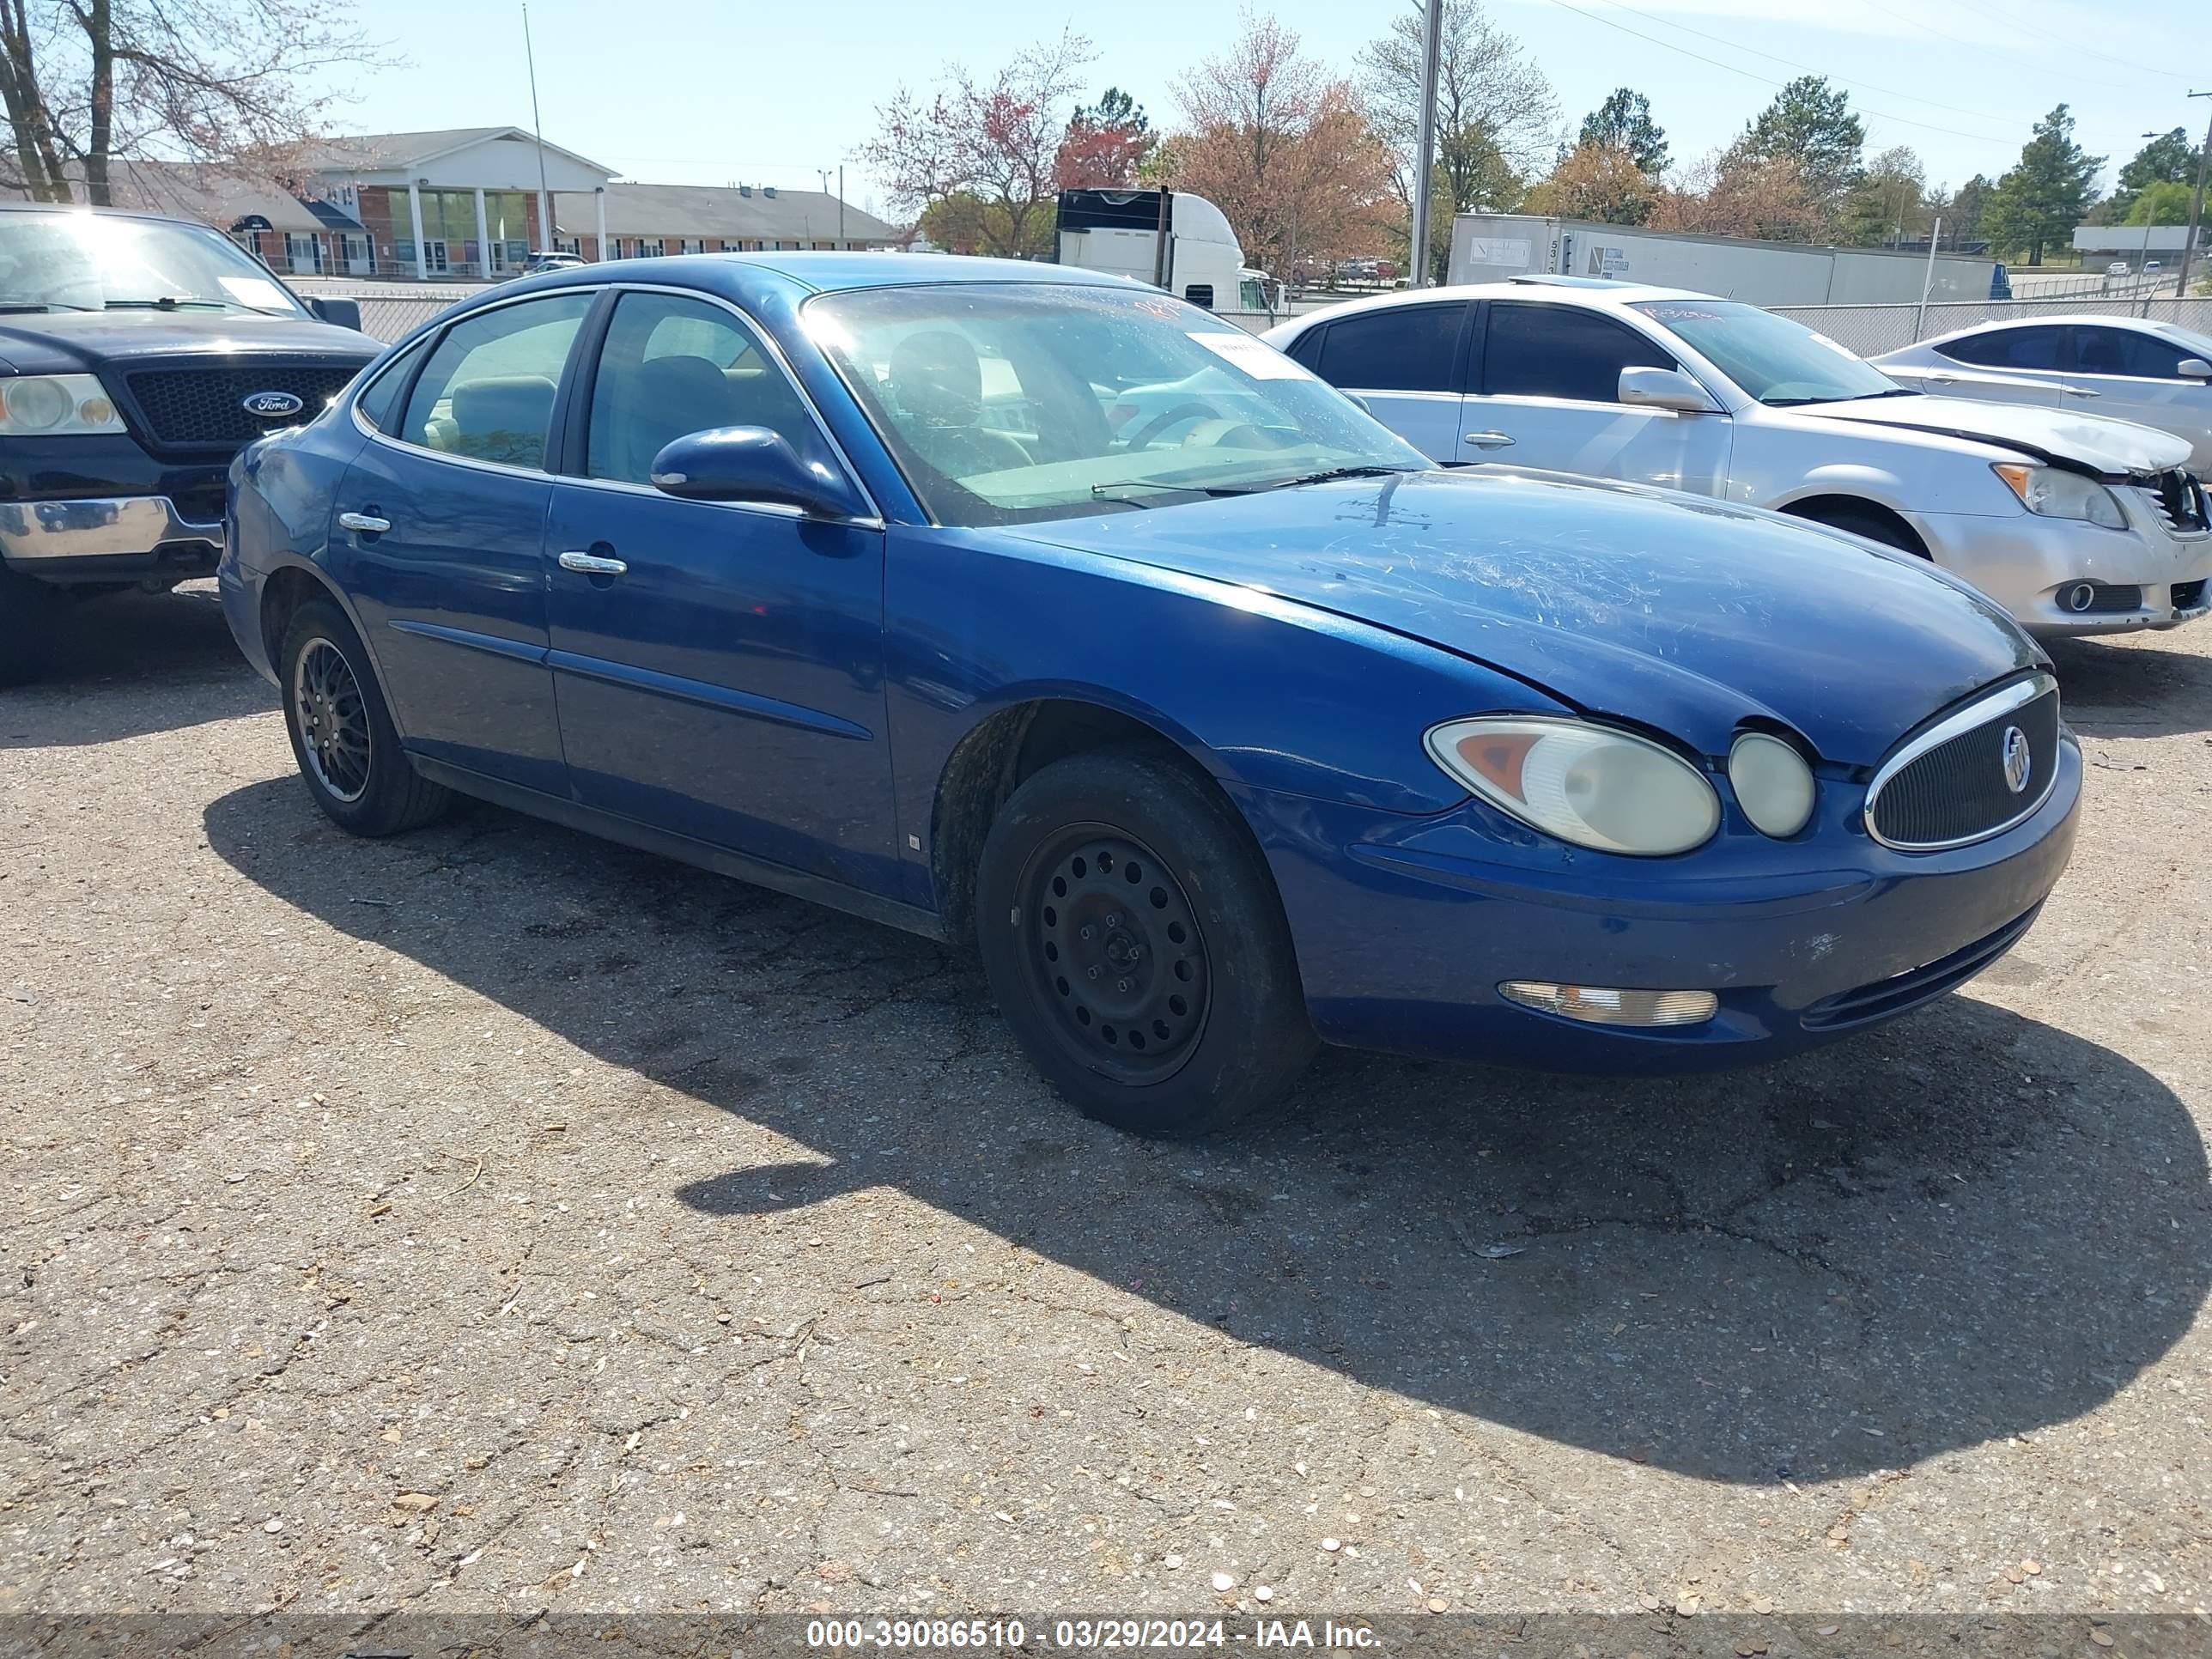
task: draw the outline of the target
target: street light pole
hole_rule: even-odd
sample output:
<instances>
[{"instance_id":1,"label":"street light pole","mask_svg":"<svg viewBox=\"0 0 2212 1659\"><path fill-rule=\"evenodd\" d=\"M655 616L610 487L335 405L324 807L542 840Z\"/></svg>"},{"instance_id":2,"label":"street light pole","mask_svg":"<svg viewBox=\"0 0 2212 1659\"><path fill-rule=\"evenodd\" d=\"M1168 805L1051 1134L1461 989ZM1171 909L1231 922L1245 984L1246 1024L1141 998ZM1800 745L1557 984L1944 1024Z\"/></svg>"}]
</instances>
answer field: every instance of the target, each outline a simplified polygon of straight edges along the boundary
<instances>
[{"instance_id":1,"label":"street light pole","mask_svg":"<svg viewBox=\"0 0 2212 1659\"><path fill-rule=\"evenodd\" d=\"M2204 145L2201 150L2186 235L2179 260L2175 298L2186 297L2188 277L2203 206L2208 163L2212 163L2212 119L2209 119ZM2212 98L2212 91L2192 91L2187 96L2193 98Z\"/></svg>"},{"instance_id":2,"label":"street light pole","mask_svg":"<svg viewBox=\"0 0 2212 1659\"><path fill-rule=\"evenodd\" d=\"M532 100L533 138L538 154L541 187L538 203L539 247L542 252L551 252L553 245L551 210L540 114L526 0L521 8L526 44L526 57Z\"/></svg>"},{"instance_id":3,"label":"street light pole","mask_svg":"<svg viewBox=\"0 0 2212 1659\"><path fill-rule=\"evenodd\" d=\"M1410 228L1408 287L1416 288L1431 285L1430 227L1431 222L1437 88L1440 74L1442 21L1445 0L1425 0L1420 113Z\"/></svg>"}]
</instances>

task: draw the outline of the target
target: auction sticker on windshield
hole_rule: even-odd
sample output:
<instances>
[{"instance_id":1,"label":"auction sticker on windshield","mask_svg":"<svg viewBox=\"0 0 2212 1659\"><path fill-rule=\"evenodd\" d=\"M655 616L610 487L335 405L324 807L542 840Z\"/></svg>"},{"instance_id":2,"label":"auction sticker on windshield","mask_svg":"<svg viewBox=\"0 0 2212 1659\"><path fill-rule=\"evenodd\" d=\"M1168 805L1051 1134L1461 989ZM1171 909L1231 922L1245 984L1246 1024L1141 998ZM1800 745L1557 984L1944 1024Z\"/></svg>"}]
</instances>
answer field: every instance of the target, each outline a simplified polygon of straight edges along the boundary
<instances>
[{"instance_id":1,"label":"auction sticker on windshield","mask_svg":"<svg viewBox=\"0 0 2212 1659\"><path fill-rule=\"evenodd\" d=\"M218 278L222 287L229 296L241 305L257 308L289 309L284 293L274 282L259 277L224 275Z\"/></svg>"},{"instance_id":2,"label":"auction sticker on windshield","mask_svg":"<svg viewBox=\"0 0 2212 1659\"><path fill-rule=\"evenodd\" d=\"M1240 331L1224 332L1188 331L1188 337L1252 377L1260 380L1314 379L1310 372L1259 338Z\"/></svg>"}]
</instances>

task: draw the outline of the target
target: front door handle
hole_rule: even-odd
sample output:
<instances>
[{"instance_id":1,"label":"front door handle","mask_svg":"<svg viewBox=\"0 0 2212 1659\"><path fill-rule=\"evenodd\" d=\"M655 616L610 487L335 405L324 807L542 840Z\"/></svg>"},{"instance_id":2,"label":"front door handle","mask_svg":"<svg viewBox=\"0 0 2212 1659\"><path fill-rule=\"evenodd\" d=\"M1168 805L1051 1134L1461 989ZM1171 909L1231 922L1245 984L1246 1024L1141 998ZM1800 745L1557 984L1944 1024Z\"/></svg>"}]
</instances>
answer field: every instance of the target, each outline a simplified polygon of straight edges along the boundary
<instances>
[{"instance_id":1,"label":"front door handle","mask_svg":"<svg viewBox=\"0 0 2212 1659\"><path fill-rule=\"evenodd\" d=\"M617 558L602 556L582 551L562 551L558 557L559 566L565 570L590 575L615 577L625 574L628 568L626 562Z\"/></svg>"},{"instance_id":2,"label":"front door handle","mask_svg":"<svg viewBox=\"0 0 2212 1659\"><path fill-rule=\"evenodd\" d=\"M1506 433L1492 429L1470 433L1464 435L1462 441L1465 445L1487 449L1512 447L1516 441Z\"/></svg>"},{"instance_id":3,"label":"front door handle","mask_svg":"<svg viewBox=\"0 0 2212 1659\"><path fill-rule=\"evenodd\" d=\"M2068 386L2061 387L2065 396L2089 398L2100 398L2101 394L2096 390Z\"/></svg>"},{"instance_id":4,"label":"front door handle","mask_svg":"<svg viewBox=\"0 0 2212 1659\"><path fill-rule=\"evenodd\" d=\"M337 516L337 522L341 528L361 533L374 535L389 532L392 528L391 520L372 513L343 512Z\"/></svg>"}]
</instances>

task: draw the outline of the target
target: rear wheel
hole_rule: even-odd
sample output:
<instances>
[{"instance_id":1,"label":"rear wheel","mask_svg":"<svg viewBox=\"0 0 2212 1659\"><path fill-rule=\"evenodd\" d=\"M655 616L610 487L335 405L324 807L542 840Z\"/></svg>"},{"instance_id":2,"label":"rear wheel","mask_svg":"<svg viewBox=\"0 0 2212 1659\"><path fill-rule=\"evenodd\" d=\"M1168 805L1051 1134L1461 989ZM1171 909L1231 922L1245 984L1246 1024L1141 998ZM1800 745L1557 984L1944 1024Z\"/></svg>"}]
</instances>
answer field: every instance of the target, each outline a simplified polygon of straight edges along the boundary
<instances>
[{"instance_id":1,"label":"rear wheel","mask_svg":"<svg viewBox=\"0 0 2212 1659\"><path fill-rule=\"evenodd\" d=\"M1305 1067L1315 1048L1286 922L1267 870L1227 803L1175 762L1138 750L1075 755L1039 770L1006 801L986 842L978 877L979 945L998 1004L1034 1063L1079 1111L1130 1133L1193 1137L1219 1131L1276 1103Z\"/></svg>"},{"instance_id":2,"label":"rear wheel","mask_svg":"<svg viewBox=\"0 0 2212 1659\"><path fill-rule=\"evenodd\" d=\"M318 599L301 605L289 624L278 656L286 726L303 781L317 805L339 826L356 835L377 838L417 827L438 817L452 801L449 791L419 776L404 752L363 647L347 618L332 602Z\"/></svg>"}]
</instances>

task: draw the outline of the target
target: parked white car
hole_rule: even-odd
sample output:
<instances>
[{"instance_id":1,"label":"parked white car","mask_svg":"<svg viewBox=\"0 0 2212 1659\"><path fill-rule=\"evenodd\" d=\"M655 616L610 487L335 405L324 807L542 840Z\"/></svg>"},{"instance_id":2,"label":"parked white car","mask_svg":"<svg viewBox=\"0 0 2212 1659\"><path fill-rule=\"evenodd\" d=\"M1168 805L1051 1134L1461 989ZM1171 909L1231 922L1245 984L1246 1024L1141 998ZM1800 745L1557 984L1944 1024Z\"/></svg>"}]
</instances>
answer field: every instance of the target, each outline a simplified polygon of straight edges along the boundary
<instances>
[{"instance_id":1,"label":"parked white car","mask_svg":"<svg viewBox=\"0 0 2212 1659\"><path fill-rule=\"evenodd\" d=\"M1899 382L1944 396L2066 407L2157 427L2186 441L2192 447L2191 465L2201 476L2212 471L2212 336L2169 322L2100 315L2077 315L1985 324L1947 334L1872 360Z\"/></svg>"},{"instance_id":2,"label":"parked white car","mask_svg":"<svg viewBox=\"0 0 2212 1659\"><path fill-rule=\"evenodd\" d=\"M2212 552L2206 497L2182 440L2139 425L2060 410L1928 396L1900 385L1826 337L1746 303L1648 286L1557 276L1405 293L1347 303L1277 326L1264 337L1346 392L1433 459L1447 464L1494 461L1680 489L1810 518L1925 556L1987 592L2033 632L2058 635L2171 626L2206 615Z\"/></svg>"},{"instance_id":3,"label":"parked white car","mask_svg":"<svg viewBox=\"0 0 2212 1659\"><path fill-rule=\"evenodd\" d=\"M2106 267L2106 275L2109 276L2124 276L2130 275L2131 268L2127 262L2124 259L2112 262Z\"/></svg>"}]
</instances>

